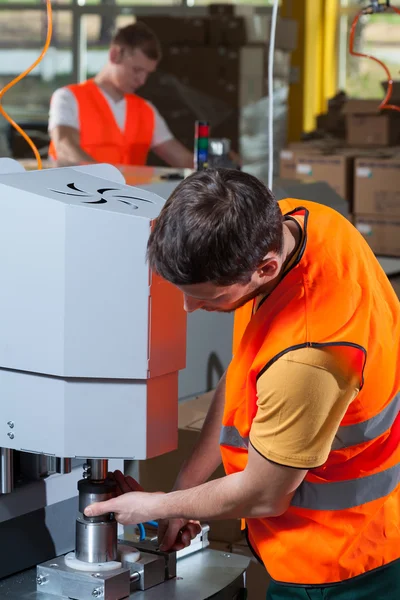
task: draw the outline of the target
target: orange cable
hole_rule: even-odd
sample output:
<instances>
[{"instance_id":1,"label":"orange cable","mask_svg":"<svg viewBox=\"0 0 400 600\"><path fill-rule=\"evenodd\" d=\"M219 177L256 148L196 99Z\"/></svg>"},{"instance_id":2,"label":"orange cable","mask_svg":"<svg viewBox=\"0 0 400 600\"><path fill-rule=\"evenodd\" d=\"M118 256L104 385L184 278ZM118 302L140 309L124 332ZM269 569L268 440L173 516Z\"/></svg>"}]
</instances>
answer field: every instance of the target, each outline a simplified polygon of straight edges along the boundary
<instances>
[{"instance_id":1,"label":"orange cable","mask_svg":"<svg viewBox=\"0 0 400 600\"><path fill-rule=\"evenodd\" d=\"M388 85L387 92L384 99L379 106L379 110L391 110L400 111L400 107L395 105L389 104L388 103L392 95L393 84L393 80L390 72L387 66L381 61L375 57L367 54L356 52L354 50L354 41L356 28L360 17L366 13L362 10L356 16L353 21L350 32L349 46L349 50L350 54L354 56L368 58L374 61L380 65L385 71L388 78ZM400 15L400 10L392 6L391 7L394 11Z\"/></svg>"},{"instance_id":2,"label":"orange cable","mask_svg":"<svg viewBox=\"0 0 400 600\"><path fill-rule=\"evenodd\" d=\"M0 91L0 113L20 134L27 142L33 151L38 164L38 170L42 170L42 161L38 149L32 140L6 112L2 106L2 98L7 91L21 80L27 75L41 62L47 51L50 45L52 34L52 17L51 0L46 0L47 8L47 35L44 47L40 55L31 66L18 76L15 78Z\"/></svg>"}]
</instances>

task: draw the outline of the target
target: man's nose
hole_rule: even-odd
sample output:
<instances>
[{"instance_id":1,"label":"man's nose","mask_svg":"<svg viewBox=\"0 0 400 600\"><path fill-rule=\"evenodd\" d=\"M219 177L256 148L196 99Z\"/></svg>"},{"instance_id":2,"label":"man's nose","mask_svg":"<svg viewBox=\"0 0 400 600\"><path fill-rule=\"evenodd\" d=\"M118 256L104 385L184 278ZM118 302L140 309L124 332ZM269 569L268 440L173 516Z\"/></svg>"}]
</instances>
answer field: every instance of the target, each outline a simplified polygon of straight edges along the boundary
<instances>
[{"instance_id":1,"label":"man's nose","mask_svg":"<svg viewBox=\"0 0 400 600\"><path fill-rule=\"evenodd\" d=\"M147 80L148 76L145 72L144 74L139 75L139 81L141 86L145 85L145 84Z\"/></svg>"},{"instance_id":2,"label":"man's nose","mask_svg":"<svg viewBox=\"0 0 400 600\"><path fill-rule=\"evenodd\" d=\"M196 310L200 309L203 305L203 301L195 299L186 295L184 295L184 310L189 313L193 312Z\"/></svg>"}]
</instances>

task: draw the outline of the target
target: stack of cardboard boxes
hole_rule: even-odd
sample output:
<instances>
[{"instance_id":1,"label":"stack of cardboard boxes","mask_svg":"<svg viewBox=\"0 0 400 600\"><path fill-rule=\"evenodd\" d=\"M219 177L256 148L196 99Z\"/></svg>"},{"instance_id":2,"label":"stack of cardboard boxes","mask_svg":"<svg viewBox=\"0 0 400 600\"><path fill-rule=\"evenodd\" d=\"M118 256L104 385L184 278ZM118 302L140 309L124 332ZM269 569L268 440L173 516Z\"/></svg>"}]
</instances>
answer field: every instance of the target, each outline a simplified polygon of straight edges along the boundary
<instances>
[{"instance_id":1,"label":"stack of cardboard boxes","mask_svg":"<svg viewBox=\"0 0 400 600\"><path fill-rule=\"evenodd\" d=\"M134 464L135 469L130 472L147 491L157 491L170 492L183 462L189 457L199 437L205 418L213 397L213 391L179 404L178 413L178 447L176 451L151 459ZM265 569L254 557L247 543L240 518L221 521L213 521L209 523L210 527L209 538L211 542L210 547L215 550L242 554L252 559L246 575L248 594L248 600L265 600L267 590L270 579ZM225 475L222 465L215 472L211 479L219 478Z\"/></svg>"},{"instance_id":2,"label":"stack of cardboard boxes","mask_svg":"<svg viewBox=\"0 0 400 600\"><path fill-rule=\"evenodd\" d=\"M379 100L352 100L340 94L332 103L327 114L320 116L317 135L308 141L290 145L281 153L280 166L280 178L285 179L295 179L307 182L320 180L326 182L340 195L347 200L354 224L364 236L376 254L400 257L400 113L392 110L379 111ZM400 85L395 83L392 104L400 106ZM340 137L345 126L345 139Z\"/></svg>"},{"instance_id":3,"label":"stack of cardboard boxes","mask_svg":"<svg viewBox=\"0 0 400 600\"><path fill-rule=\"evenodd\" d=\"M212 137L229 137L233 149L240 152L240 121L244 108L257 102L267 95L267 70L270 15L257 15L254 7L244 7L225 4L210 6L208 17L147 17L141 18L158 36L162 45L163 57L158 70L140 91L141 95L155 105L167 122L174 136L186 146L192 149L194 141L194 122L199 119L210 121ZM276 35L275 68L275 79L285 85L289 84L291 51L296 47L296 22L289 19L279 19Z\"/></svg>"}]
</instances>

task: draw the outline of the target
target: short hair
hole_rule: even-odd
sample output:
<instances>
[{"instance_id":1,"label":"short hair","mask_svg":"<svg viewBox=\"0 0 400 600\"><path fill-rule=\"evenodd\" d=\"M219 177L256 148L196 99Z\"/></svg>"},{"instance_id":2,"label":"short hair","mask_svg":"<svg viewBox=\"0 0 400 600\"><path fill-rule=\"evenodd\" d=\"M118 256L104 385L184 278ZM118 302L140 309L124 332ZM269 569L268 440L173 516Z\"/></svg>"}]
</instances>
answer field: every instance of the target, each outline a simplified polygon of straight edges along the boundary
<instances>
[{"instance_id":1,"label":"short hair","mask_svg":"<svg viewBox=\"0 0 400 600\"><path fill-rule=\"evenodd\" d=\"M149 239L147 255L150 267L165 279L176 285L187 285L209 282L222 286L238 283L247 284L269 251L281 253L283 245L283 219L281 210L271 191L256 177L234 169L209 169L191 175L178 185L164 206L155 222Z\"/></svg>"},{"instance_id":2,"label":"short hair","mask_svg":"<svg viewBox=\"0 0 400 600\"><path fill-rule=\"evenodd\" d=\"M154 32L144 23L140 22L136 22L117 30L112 39L112 45L116 45L133 50L139 48L149 59L153 60L160 61L162 57L162 51L160 43Z\"/></svg>"}]
</instances>

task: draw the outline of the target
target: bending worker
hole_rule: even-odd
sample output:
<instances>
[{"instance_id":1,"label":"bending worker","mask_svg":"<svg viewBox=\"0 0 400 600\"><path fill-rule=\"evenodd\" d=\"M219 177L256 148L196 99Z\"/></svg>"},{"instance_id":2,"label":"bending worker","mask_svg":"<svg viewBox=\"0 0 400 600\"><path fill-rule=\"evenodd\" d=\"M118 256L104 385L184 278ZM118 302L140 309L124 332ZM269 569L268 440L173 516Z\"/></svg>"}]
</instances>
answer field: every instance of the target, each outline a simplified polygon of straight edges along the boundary
<instances>
[{"instance_id":1,"label":"bending worker","mask_svg":"<svg viewBox=\"0 0 400 600\"><path fill-rule=\"evenodd\" d=\"M392 287L362 235L345 218L326 206L291 198L277 203L269 190L251 175L227 170L195 172L178 186L160 213L150 238L148 252L150 267L182 291L186 310L235 311L233 360L217 388L197 446L183 466L172 493L152 494L139 491L88 507L87 514L96 515L113 512L121 523L137 523L159 518L159 536L163 549L181 548L199 531L193 521L245 517L249 544L272 578L268 593L270 599L291 598L379 600L398 599L400 586L400 443L400 305ZM115 474L122 492L137 489L134 480ZM220 462L222 456L226 477L206 482Z\"/></svg>"},{"instance_id":2,"label":"bending worker","mask_svg":"<svg viewBox=\"0 0 400 600\"><path fill-rule=\"evenodd\" d=\"M193 168L193 154L174 138L165 121L153 105L136 95L136 91L145 83L149 75L155 71L161 58L161 47L154 33L144 23L136 23L120 29L113 38L109 53L108 62L96 77L80 84L69 85L55 91L50 102L49 129L51 140L49 156L60 164L78 164L82 162L105 162L117 165L145 165L150 148L170 166L181 168Z\"/></svg>"}]
</instances>

